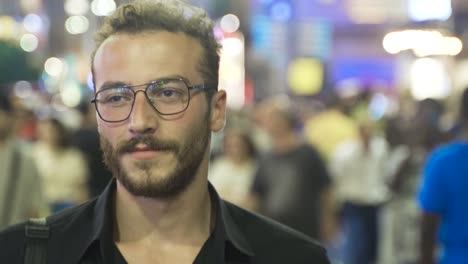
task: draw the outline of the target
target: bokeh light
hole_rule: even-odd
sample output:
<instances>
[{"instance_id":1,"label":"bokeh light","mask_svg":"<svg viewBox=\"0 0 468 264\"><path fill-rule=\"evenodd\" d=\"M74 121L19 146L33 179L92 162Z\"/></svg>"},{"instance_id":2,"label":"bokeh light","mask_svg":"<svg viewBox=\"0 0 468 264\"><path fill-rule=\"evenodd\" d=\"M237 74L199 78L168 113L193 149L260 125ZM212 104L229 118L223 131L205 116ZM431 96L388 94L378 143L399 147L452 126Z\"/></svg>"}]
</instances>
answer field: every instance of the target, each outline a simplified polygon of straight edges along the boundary
<instances>
[{"instance_id":1,"label":"bokeh light","mask_svg":"<svg viewBox=\"0 0 468 264\"><path fill-rule=\"evenodd\" d=\"M288 76L288 82L291 89L294 93L301 95L313 95L317 93L321 90L323 82L323 67L321 63L316 59L304 58L300 58L293 60L289 67Z\"/></svg>"},{"instance_id":2,"label":"bokeh light","mask_svg":"<svg viewBox=\"0 0 468 264\"><path fill-rule=\"evenodd\" d=\"M77 83L73 82L68 82L65 86L61 94L61 98L64 105L71 108L76 107L81 102L82 96L80 87Z\"/></svg>"},{"instance_id":3,"label":"bokeh light","mask_svg":"<svg viewBox=\"0 0 468 264\"><path fill-rule=\"evenodd\" d=\"M89 10L89 2L86 0L66 0L64 4L64 8L65 12L69 15L85 15Z\"/></svg>"},{"instance_id":4,"label":"bokeh light","mask_svg":"<svg viewBox=\"0 0 468 264\"><path fill-rule=\"evenodd\" d=\"M65 64L60 59L55 57L50 57L52 58L47 59L44 65L45 72L51 76L55 77L59 76L64 72L65 68Z\"/></svg>"},{"instance_id":5,"label":"bokeh light","mask_svg":"<svg viewBox=\"0 0 468 264\"><path fill-rule=\"evenodd\" d=\"M16 82L13 88L14 95L20 98L26 98L30 96L32 94L33 90L32 84L30 82L26 81L22 80L24 81L20 81Z\"/></svg>"},{"instance_id":6,"label":"bokeh light","mask_svg":"<svg viewBox=\"0 0 468 264\"><path fill-rule=\"evenodd\" d=\"M93 0L91 4L91 10L93 13L94 14L98 16L107 16L111 14L116 9L116 5L115 1L111 0Z\"/></svg>"},{"instance_id":7,"label":"bokeh light","mask_svg":"<svg viewBox=\"0 0 468 264\"><path fill-rule=\"evenodd\" d=\"M438 60L431 58L422 58L414 61L411 67L411 93L414 98L418 100L422 100L427 98L442 99L447 97L450 93L450 81L446 71L444 67L443 63Z\"/></svg>"},{"instance_id":8,"label":"bokeh light","mask_svg":"<svg viewBox=\"0 0 468 264\"><path fill-rule=\"evenodd\" d=\"M446 20L450 17L452 13L451 0L408 0L408 7L409 17L414 21L437 20Z\"/></svg>"},{"instance_id":9,"label":"bokeh light","mask_svg":"<svg viewBox=\"0 0 468 264\"><path fill-rule=\"evenodd\" d=\"M0 16L0 38L15 38L19 32L17 23L16 22L12 17L8 16Z\"/></svg>"},{"instance_id":10,"label":"bokeh light","mask_svg":"<svg viewBox=\"0 0 468 264\"><path fill-rule=\"evenodd\" d=\"M20 40L20 46L24 51L28 52L32 52L36 50L38 46L39 41L37 37L35 35L28 33L22 36Z\"/></svg>"},{"instance_id":11,"label":"bokeh light","mask_svg":"<svg viewBox=\"0 0 468 264\"><path fill-rule=\"evenodd\" d=\"M440 32L436 30L404 30L402 31L398 31L387 33L383 39L383 46L386 51L391 54L395 54L407 50L412 50L416 56L421 57L436 55L445 55L454 56L459 54L463 48L463 43L458 37L445 36Z\"/></svg>"},{"instance_id":12,"label":"bokeh light","mask_svg":"<svg viewBox=\"0 0 468 264\"><path fill-rule=\"evenodd\" d=\"M221 18L220 25L221 29L225 32L230 33L232 33L238 30L240 25L240 21L238 17L235 15L231 14L227 14Z\"/></svg>"},{"instance_id":13,"label":"bokeh light","mask_svg":"<svg viewBox=\"0 0 468 264\"><path fill-rule=\"evenodd\" d=\"M66 30L71 34L80 34L84 33L88 30L89 26L89 22L87 18L83 16L71 16L66 20L65 25Z\"/></svg>"},{"instance_id":14,"label":"bokeh light","mask_svg":"<svg viewBox=\"0 0 468 264\"><path fill-rule=\"evenodd\" d=\"M25 29L29 32L34 33L38 33L42 31L43 29L43 22L40 16L32 13L25 16L23 20L23 25Z\"/></svg>"}]
</instances>

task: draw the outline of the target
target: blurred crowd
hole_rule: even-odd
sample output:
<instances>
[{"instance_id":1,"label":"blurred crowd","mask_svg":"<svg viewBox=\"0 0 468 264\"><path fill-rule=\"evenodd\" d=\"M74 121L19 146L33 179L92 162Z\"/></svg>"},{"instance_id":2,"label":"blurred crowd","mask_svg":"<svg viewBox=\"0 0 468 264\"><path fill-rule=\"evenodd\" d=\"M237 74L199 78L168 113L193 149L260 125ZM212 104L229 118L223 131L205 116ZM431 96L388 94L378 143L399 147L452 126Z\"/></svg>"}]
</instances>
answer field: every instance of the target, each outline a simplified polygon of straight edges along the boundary
<instances>
[{"instance_id":1,"label":"blurred crowd","mask_svg":"<svg viewBox=\"0 0 468 264\"><path fill-rule=\"evenodd\" d=\"M12 94L5 93L3 89L0 98L0 161L2 169L0 173L1 189L0 194L2 198L0 204L0 228L34 217L45 216L83 202L99 194L105 187L111 177L110 173L102 162L102 156L99 145L99 135L96 126L94 110L86 105L68 112L49 111L48 105L44 105L41 109L46 111L39 112L27 107L21 99ZM73 112L78 118L77 126L71 126L67 120L71 118Z\"/></svg>"},{"instance_id":2,"label":"blurred crowd","mask_svg":"<svg viewBox=\"0 0 468 264\"><path fill-rule=\"evenodd\" d=\"M402 96L396 99L393 109L380 116L373 114L372 106L379 92L364 89L355 93L343 95L328 92L307 99L284 95L275 95L240 111L232 111L223 135L217 135L217 143L213 148L214 155L209 176L212 183L226 200L277 220L318 240L326 246L333 263L360 264L372 263L391 264L403 264L420 263L421 256L427 254L441 254L436 240L437 226L433 226L433 251L424 252L424 246L420 242L427 232L421 224L428 212L424 206L424 198L420 197L428 157L442 146L459 139L462 134L468 105L465 101L450 104L432 99L418 101Z\"/></svg>"},{"instance_id":3,"label":"blurred crowd","mask_svg":"<svg viewBox=\"0 0 468 264\"><path fill-rule=\"evenodd\" d=\"M372 113L372 99L378 93L368 89L344 96L330 91L308 98L298 98L284 94L273 96L239 110L230 110L227 125L223 132L213 135L213 158L210 166L209 179L223 198L235 204L279 221L316 239L325 245L334 263L360 264L373 263L417 263L421 254L421 215L427 214L424 197L418 200L418 194L422 187L425 164L432 152L440 146L452 142L464 134L463 108L468 99L455 107L432 99L417 101L403 97L399 98L393 109L378 117ZM34 112L13 95L0 96L0 168L0 197L0 228L31 217L44 216L85 201L99 194L105 187L111 175L103 165L96 126L94 108L85 103L73 111L78 117L77 125L71 127L66 120L69 116L51 111L44 113Z\"/></svg>"}]
</instances>

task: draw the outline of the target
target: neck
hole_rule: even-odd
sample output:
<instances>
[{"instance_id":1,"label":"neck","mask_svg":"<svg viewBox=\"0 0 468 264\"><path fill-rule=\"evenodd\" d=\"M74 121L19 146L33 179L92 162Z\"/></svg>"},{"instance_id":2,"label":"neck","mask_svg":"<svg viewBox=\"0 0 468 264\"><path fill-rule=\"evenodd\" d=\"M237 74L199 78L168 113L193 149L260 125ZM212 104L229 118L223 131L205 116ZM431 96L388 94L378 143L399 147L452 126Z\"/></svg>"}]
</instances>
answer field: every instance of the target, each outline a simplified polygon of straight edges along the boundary
<instances>
[{"instance_id":1,"label":"neck","mask_svg":"<svg viewBox=\"0 0 468 264\"><path fill-rule=\"evenodd\" d=\"M160 199L135 196L128 192L117 180L117 189L115 197L115 212L116 222L114 230L116 242L150 242L150 244L155 246L166 243L176 244L180 243L203 244L209 236L211 229L211 216L212 214L210 197L208 192L207 181L200 181L197 179L182 193L176 197L168 199Z\"/></svg>"}]
</instances>

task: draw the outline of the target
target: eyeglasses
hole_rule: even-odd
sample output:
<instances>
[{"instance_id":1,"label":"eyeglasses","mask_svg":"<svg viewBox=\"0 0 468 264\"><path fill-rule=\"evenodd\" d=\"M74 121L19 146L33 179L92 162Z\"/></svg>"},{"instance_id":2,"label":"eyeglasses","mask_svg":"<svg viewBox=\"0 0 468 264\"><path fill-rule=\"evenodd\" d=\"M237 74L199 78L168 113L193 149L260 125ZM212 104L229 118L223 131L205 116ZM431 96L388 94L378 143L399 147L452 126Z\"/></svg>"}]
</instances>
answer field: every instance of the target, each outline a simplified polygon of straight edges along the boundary
<instances>
[{"instance_id":1,"label":"eyeglasses","mask_svg":"<svg viewBox=\"0 0 468 264\"><path fill-rule=\"evenodd\" d=\"M95 104L96 110L100 118L107 122L120 122L128 119L132 111L134 105L136 94L143 91L147 100L155 111L162 115L172 115L184 112L188 108L190 100L190 90L195 89L206 89L205 84L202 84L189 86L185 80L181 78L175 78L173 79L162 79L145 84L129 86L122 86L106 88L96 93L94 99L90 102ZM134 87L146 86L145 90L133 90Z\"/></svg>"}]
</instances>

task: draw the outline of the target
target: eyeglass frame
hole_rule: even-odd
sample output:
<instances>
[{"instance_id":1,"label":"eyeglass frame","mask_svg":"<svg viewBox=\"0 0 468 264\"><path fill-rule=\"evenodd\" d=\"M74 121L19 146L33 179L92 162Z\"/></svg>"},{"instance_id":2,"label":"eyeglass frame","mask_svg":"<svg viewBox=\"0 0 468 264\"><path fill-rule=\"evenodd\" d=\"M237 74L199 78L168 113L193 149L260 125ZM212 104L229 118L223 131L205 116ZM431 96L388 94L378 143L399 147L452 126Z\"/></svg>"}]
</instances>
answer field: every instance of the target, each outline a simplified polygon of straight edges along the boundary
<instances>
[{"instance_id":1,"label":"eyeglass frame","mask_svg":"<svg viewBox=\"0 0 468 264\"><path fill-rule=\"evenodd\" d=\"M184 78L162 78L157 80L142 84L134 85L127 85L111 87L103 89L95 93L94 98L90 102L95 105L96 111L101 119L102 120L109 123L115 123L122 122L130 118L132 112L134 107L136 96L138 92L143 92L148 103L158 114L167 116L179 114L185 112L188 108L191 99L191 95L190 90L197 90L210 89L205 83L194 85L189 85ZM188 89L188 99L185 108L180 111L173 113L168 114L164 113L161 113L151 101L147 94L147 91L150 86L156 83L162 81L181 81L185 84ZM97 106L98 102L97 95L103 91L111 89L115 89L116 88L126 88L133 92L133 99L131 107L127 117L117 121L109 121L103 118ZM147 86L144 90L140 89L135 91L133 88L140 86Z\"/></svg>"}]
</instances>

